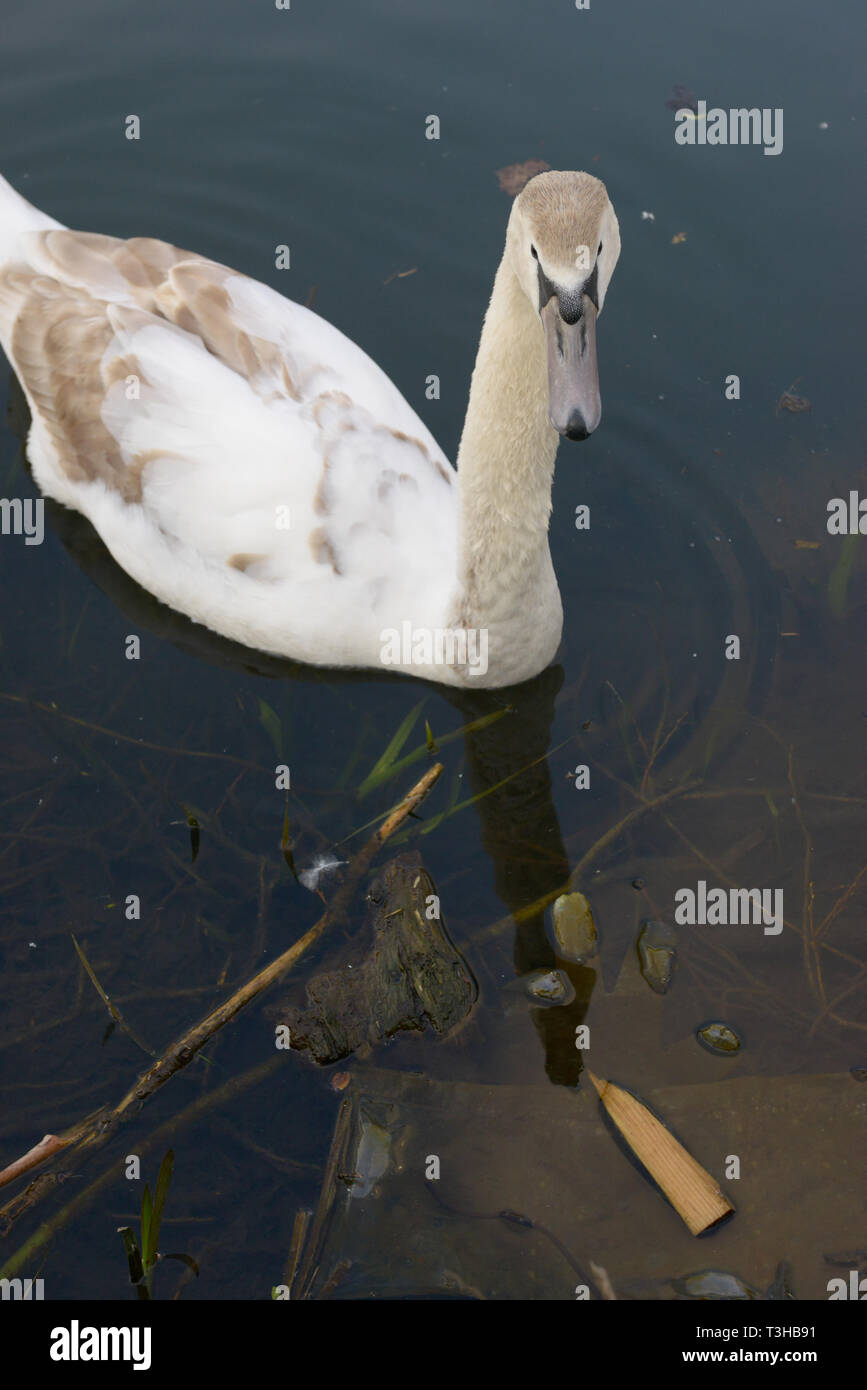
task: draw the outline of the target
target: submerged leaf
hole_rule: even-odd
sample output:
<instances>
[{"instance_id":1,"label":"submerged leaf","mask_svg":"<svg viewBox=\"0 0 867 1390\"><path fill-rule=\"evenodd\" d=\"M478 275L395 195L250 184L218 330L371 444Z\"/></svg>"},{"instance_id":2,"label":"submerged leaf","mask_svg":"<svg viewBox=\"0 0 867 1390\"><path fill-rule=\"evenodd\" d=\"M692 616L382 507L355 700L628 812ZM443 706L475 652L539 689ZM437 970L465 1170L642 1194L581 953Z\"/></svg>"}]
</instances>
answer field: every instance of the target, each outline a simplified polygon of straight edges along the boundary
<instances>
[{"instance_id":1,"label":"submerged leaf","mask_svg":"<svg viewBox=\"0 0 867 1390\"><path fill-rule=\"evenodd\" d=\"M278 756L282 761L283 755L283 732L281 720L274 710L267 702L260 698L259 700L260 720L272 743Z\"/></svg>"},{"instance_id":2,"label":"submerged leaf","mask_svg":"<svg viewBox=\"0 0 867 1390\"><path fill-rule=\"evenodd\" d=\"M130 1280L131 1284L138 1284L142 1278L144 1273L141 1255L134 1233L130 1227L117 1228L122 1237L128 1262Z\"/></svg>"},{"instance_id":3,"label":"submerged leaf","mask_svg":"<svg viewBox=\"0 0 867 1390\"><path fill-rule=\"evenodd\" d=\"M800 413L811 410L811 403L809 399L805 397L801 397L785 391L778 402L778 409L784 409L792 413Z\"/></svg>"},{"instance_id":4,"label":"submerged leaf","mask_svg":"<svg viewBox=\"0 0 867 1390\"><path fill-rule=\"evenodd\" d=\"M425 702L423 699L407 713L378 760L358 789L359 798L363 797L390 775L396 759L407 740L419 716Z\"/></svg>"},{"instance_id":5,"label":"submerged leaf","mask_svg":"<svg viewBox=\"0 0 867 1390\"><path fill-rule=\"evenodd\" d=\"M383 283L383 285L387 285L395 279L402 279L417 273L418 267L413 267L406 270L392 272Z\"/></svg>"},{"instance_id":6,"label":"submerged leaf","mask_svg":"<svg viewBox=\"0 0 867 1390\"><path fill-rule=\"evenodd\" d=\"M437 738L433 750L426 740L407 754L382 769L376 785L402 773L406 768L419 761L432 751L441 751L447 744L468 734L479 731L497 722L505 716L514 712L513 706L509 705L492 712ZM366 787L368 782L373 776L373 770L361 787ZM359 795L363 794L360 788Z\"/></svg>"},{"instance_id":7,"label":"submerged leaf","mask_svg":"<svg viewBox=\"0 0 867 1390\"><path fill-rule=\"evenodd\" d=\"M781 395L777 403L776 410L777 416L783 408L792 414L811 410L811 403L808 398L795 395L793 389L801 378L797 378Z\"/></svg>"},{"instance_id":8,"label":"submerged leaf","mask_svg":"<svg viewBox=\"0 0 867 1390\"><path fill-rule=\"evenodd\" d=\"M121 1016L102 987L82 948L79 944L74 934L71 934L74 947L87 974L114 1021L119 1023Z\"/></svg>"},{"instance_id":9,"label":"submerged leaf","mask_svg":"<svg viewBox=\"0 0 867 1390\"><path fill-rule=\"evenodd\" d=\"M181 807L186 818L187 824L190 830L191 854L191 863L196 861L199 850L200 838L199 823L196 817L187 807L182 804Z\"/></svg>"},{"instance_id":10,"label":"submerged leaf","mask_svg":"<svg viewBox=\"0 0 867 1390\"><path fill-rule=\"evenodd\" d=\"M299 881L294 862L294 858L292 850L292 842L290 834L288 804L288 793L287 795L287 802L284 813L284 819L281 840L281 850L285 860L296 882Z\"/></svg>"},{"instance_id":11,"label":"submerged leaf","mask_svg":"<svg viewBox=\"0 0 867 1390\"><path fill-rule=\"evenodd\" d=\"M141 1207L141 1246L144 1268L146 1272L150 1263L148 1257L151 1241L151 1234L153 1206L149 1185L145 1184Z\"/></svg>"},{"instance_id":12,"label":"submerged leaf","mask_svg":"<svg viewBox=\"0 0 867 1390\"><path fill-rule=\"evenodd\" d=\"M147 1269L156 1262L160 1226L164 1207L172 1175L174 1159L173 1150L169 1149L165 1155L160 1166L154 1197L150 1226L148 1246L144 1252L145 1256L145 1262Z\"/></svg>"},{"instance_id":13,"label":"submerged leaf","mask_svg":"<svg viewBox=\"0 0 867 1390\"><path fill-rule=\"evenodd\" d=\"M859 533L855 532L846 536L843 541L839 559L829 579L827 591L829 606L834 617L840 620L844 618L846 613L848 584L853 566L857 544L859 540Z\"/></svg>"}]
</instances>

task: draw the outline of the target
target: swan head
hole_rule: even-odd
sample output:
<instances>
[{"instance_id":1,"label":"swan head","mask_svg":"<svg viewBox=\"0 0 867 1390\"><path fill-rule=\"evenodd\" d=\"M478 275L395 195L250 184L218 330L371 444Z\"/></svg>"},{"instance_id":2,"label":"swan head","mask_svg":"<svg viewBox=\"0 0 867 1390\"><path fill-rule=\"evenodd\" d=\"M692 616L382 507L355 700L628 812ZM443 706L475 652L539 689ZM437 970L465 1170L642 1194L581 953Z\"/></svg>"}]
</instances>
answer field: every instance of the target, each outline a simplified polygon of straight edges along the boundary
<instances>
[{"instance_id":1,"label":"swan head","mask_svg":"<svg viewBox=\"0 0 867 1390\"><path fill-rule=\"evenodd\" d=\"M547 171L532 178L514 201L507 236L507 250L513 271L539 317L546 341L550 422L562 437L586 440L602 419L596 348L596 322L621 249L618 222L603 182L584 172Z\"/></svg>"}]
</instances>

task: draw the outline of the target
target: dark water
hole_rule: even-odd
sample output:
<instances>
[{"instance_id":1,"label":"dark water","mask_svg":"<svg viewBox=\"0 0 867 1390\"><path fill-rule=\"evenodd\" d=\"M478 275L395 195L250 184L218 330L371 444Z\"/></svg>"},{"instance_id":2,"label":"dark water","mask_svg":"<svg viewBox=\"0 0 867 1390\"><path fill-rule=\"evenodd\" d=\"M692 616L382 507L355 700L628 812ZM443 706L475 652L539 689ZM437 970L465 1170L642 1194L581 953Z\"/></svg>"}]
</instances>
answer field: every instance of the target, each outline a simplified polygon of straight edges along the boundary
<instances>
[{"instance_id":1,"label":"dark water","mask_svg":"<svg viewBox=\"0 0 867 1390\"><path fill-rule=\"evenodd\" d=\"M782 1076L830 1076L823 1120L840 1154L854 1151L850 1067L867 1065L863 862L867 576L863 541L827 535L827 501L867 487L863 462L863 25L855 4L737 3L723 7L488 3L319 3L57 4L5 7L0 94L0 169L31 200L72 227L121 235L154 235L227 263L314 307L376 358L454 458L475 349L510 206L494 171L530 157L604 178L619 216L623 248L599 329L604 424L589 445L560 450L551 531L566 620L558 666L524 689L456 700L418 682L295 670L223 643L161 609L114 568L85 524L52 506L44 546L2 537L0 938L2 1163L122 1095L149 1059L108 1017L71 944L74 933L106 992L154 1055L315 922L322 903L293 881L280 850L285 801L272 785L275 761L292 765L291 819L298 862L334 845L343 859L425 768L427 754L362 798L357 791L403 719L423 700L403 754L423 745L425 719L438 738L511 702L515 711L482 733L442 744L445 772L411 835L442 895L444 915L482 987L475 1017L453 1043L406 1037L357 1065L420 1071L444 1084L502 1087L504 1130L518 1085L549 1094L581 1082L573 1028L589 1021L595 1068L636 1089L706 1087L682 1139L696 1147L704 1094L728 1076L765 1078L771 1098ZM105 1182L36 1257L51 1297L131 1297L117 1226L136 1220L141 1185L123 1180L124 1155L139 1153L152 1184L165 1148L175 1149L167 1245L194 1254L202 1271L181 1296L262 1299L281 1278L296 1210L316 1204L338 1102L324 1074L291 1054L274 1063L273 1032L255 1003L76 1178L75 1194L105 1172ZM662 1000L636 981L632 946L642 917L673 915L674 892L699 880L785 890L787 928L776 938L745 928L684 932L676 983ZM797 1243L782 1211L745 1252L733 1244L713 1258L758 1283L790 1256L804 1297L824 1297L824 1252L849 1208L808 1140L784 1134L779 1149L814 1196ZM554 963L540 912L502 922L560 886L587 856L579 881L596 908L602 947L591 969L575 969L576 1005L541 1015L501 989L516 973ZM668 98L678 83L712 106L783 108L785 149L677 146ZM568 1188L555 1189L537 1220L556 1225L578 1258L597 1259L624 1288L649 1273L641 1236L613 1209L607 1226L569 1225ZM672 1277L713 1262L689 1253L676 1217L666 1212L652 1273ZM706 1017L726 1017L749 1044L734 1063L706 1056L691 1035ZM0 434L0 493L35 496L13 429ZM540 1198L520 1139L511 1156L512 1208L530 1211ZM2 1244L10 1254L68 1199L65 1193L18 1220ZM690 780L691 790L655 812L643 805ZM385 1272L399 1294L407 1280L398 1251ZM124 660L127 634L142 635L142 660ZM797 413L778 405L787 388L812 406ZM291 245L292 271L274 270L277 244ZM578 793L569 777L586 762L592 786ZM141 141L123 138L127 114L141 117ZM125 920L126 895L141 896L141 920ZM575 531L575 507L590 506L590 532ZM430 372L442 379L441 401L424 399ZM440 116L441 140L423 138L428 114ZM188 814L199 822L199 852L192 863ZM741 660L725 660L727 635L740 636ZM182 1277L180 1264L160 1285L168 1298ZM740 400L725 400L728 375L740 377ZM723 1154L700 1156L720 1176Z\"/></svg>"}]
</instances>

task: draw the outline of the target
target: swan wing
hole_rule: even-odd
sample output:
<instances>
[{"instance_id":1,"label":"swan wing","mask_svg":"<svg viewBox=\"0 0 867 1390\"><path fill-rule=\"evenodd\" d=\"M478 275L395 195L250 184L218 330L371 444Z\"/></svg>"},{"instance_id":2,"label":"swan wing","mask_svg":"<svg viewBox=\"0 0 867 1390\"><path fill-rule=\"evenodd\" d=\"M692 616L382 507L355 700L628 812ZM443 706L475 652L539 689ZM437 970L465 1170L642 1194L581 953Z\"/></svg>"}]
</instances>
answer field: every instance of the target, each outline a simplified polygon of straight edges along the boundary
<instances>
[{"instance_id":1,"label":"swan wing","mask_svg":"<svg viewBox=\"0 0 867 1390\"><path fill-rule=\"evenodd\" d=\"M27 395L35 419L28 450L42 489L87 514L121 565L159 597L229 636L301 657L338 663L368 663L381 626L405 619L427 623L446 606L456 567L456 475L428 431L383 371L338 329L268 287L216 263L148 237L128 240L52 228L22 233L15 257L0 269L0 336Z\"/></svg>"}]
</instances>

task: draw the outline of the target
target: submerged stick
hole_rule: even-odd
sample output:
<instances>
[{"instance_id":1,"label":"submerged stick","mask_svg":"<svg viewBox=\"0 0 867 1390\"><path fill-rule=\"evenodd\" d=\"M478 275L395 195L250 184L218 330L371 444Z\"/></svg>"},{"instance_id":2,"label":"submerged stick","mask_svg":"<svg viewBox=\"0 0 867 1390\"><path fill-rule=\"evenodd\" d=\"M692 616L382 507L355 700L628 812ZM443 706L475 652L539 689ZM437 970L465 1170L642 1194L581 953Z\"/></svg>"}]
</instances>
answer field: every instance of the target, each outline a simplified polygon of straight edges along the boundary
<instances>
[{"instance_id":1,"label":"submerged stick","mask_svg":"<svg viewBox=\"0 0 867 1390\"><path fill-rule=\"evenodd\" d=\"M312 1211L299 1209L295 1216L291 1241L284 1279L284 1283L288 1291L288 1298L292 1298L292 1291L310 1223L314 1217Z\"/></svg>"},{"instance_id":2,"label":"submerged stick","mask_svg":"<svg viewBox=\"0 0 867 1390\"><path fill-rule=\"evenodd\" d=\"M66 1146L70 1141L51 1134L46 1134L41 1141L16 1160L0 1171L0 1186L6 1185L26 1171L41 1164L48 1158Z\"/></svg>"},{"instance_id":3,"label":"submerged stick","mask_svg":"<svg viewBox=\"0 0 867 1390\"><path fill-rule=\"evenodd\" d=\"M607 1113L639 1160L695 1236L709 1229L734 1211L734 1207L713 1178L687 1151L674 1136L636 1097L617 1085L600 1079L588 1071L589 1076Z\"/></svg>"},{"instance_id":4,"label":"submerged stick","mask_svg":"<svg viewBox=\"0 0 867 1390\"><path fill-rule=\"evenodd\" d=\"M166 1121L156 1130L136 1140L136 1152L141 1156L152 1151L164 1151L164 1145L174 1142L180 1127L193 1123L249 1087L259 1084L282 1065L282 1058L276 1054L240 1075L232 1078L217 1089L199 1097L182 1111ZM104 1189L117 1180L117 1165L112 1161L85 1189L81 1190L43 1222L34 1232L0 1267L0 1278L10 1278L32 1265L37 1255L74 1219L82 1215ZM58 1185L57 1174L47 1173L36 1177L35 1184L43 1183L53 1188ZM29 1187L8 1205L13 1208L16 1202L23 1202L29 1192Z\"/></svg>"},{"instance_id":5,"label":"submerged stick","mask_svg":"<svg viewBox=\"0 0 867 1390\"><path fill-rule=\"evenodd\" d=\"M351 860L345 878L322 917L297 941L167 1049L154 1065L132 1086L113 1109L101 1111L59 1137L71 1149L61 1175L57 1172L42 1174L22 1193L0 1210L0 1234L5 1234L16 1219L45 1196L60 1181L91 1152L103 1145L119 1126L127 1122L154 1093L176 1072L186 1066L208 1041L247 1004L277 979L287 972L328 927L344 919L359 881L363 878L378 850L420 804L444 770L438 762L428 770Z\"/></svg>"}]
</instances>

